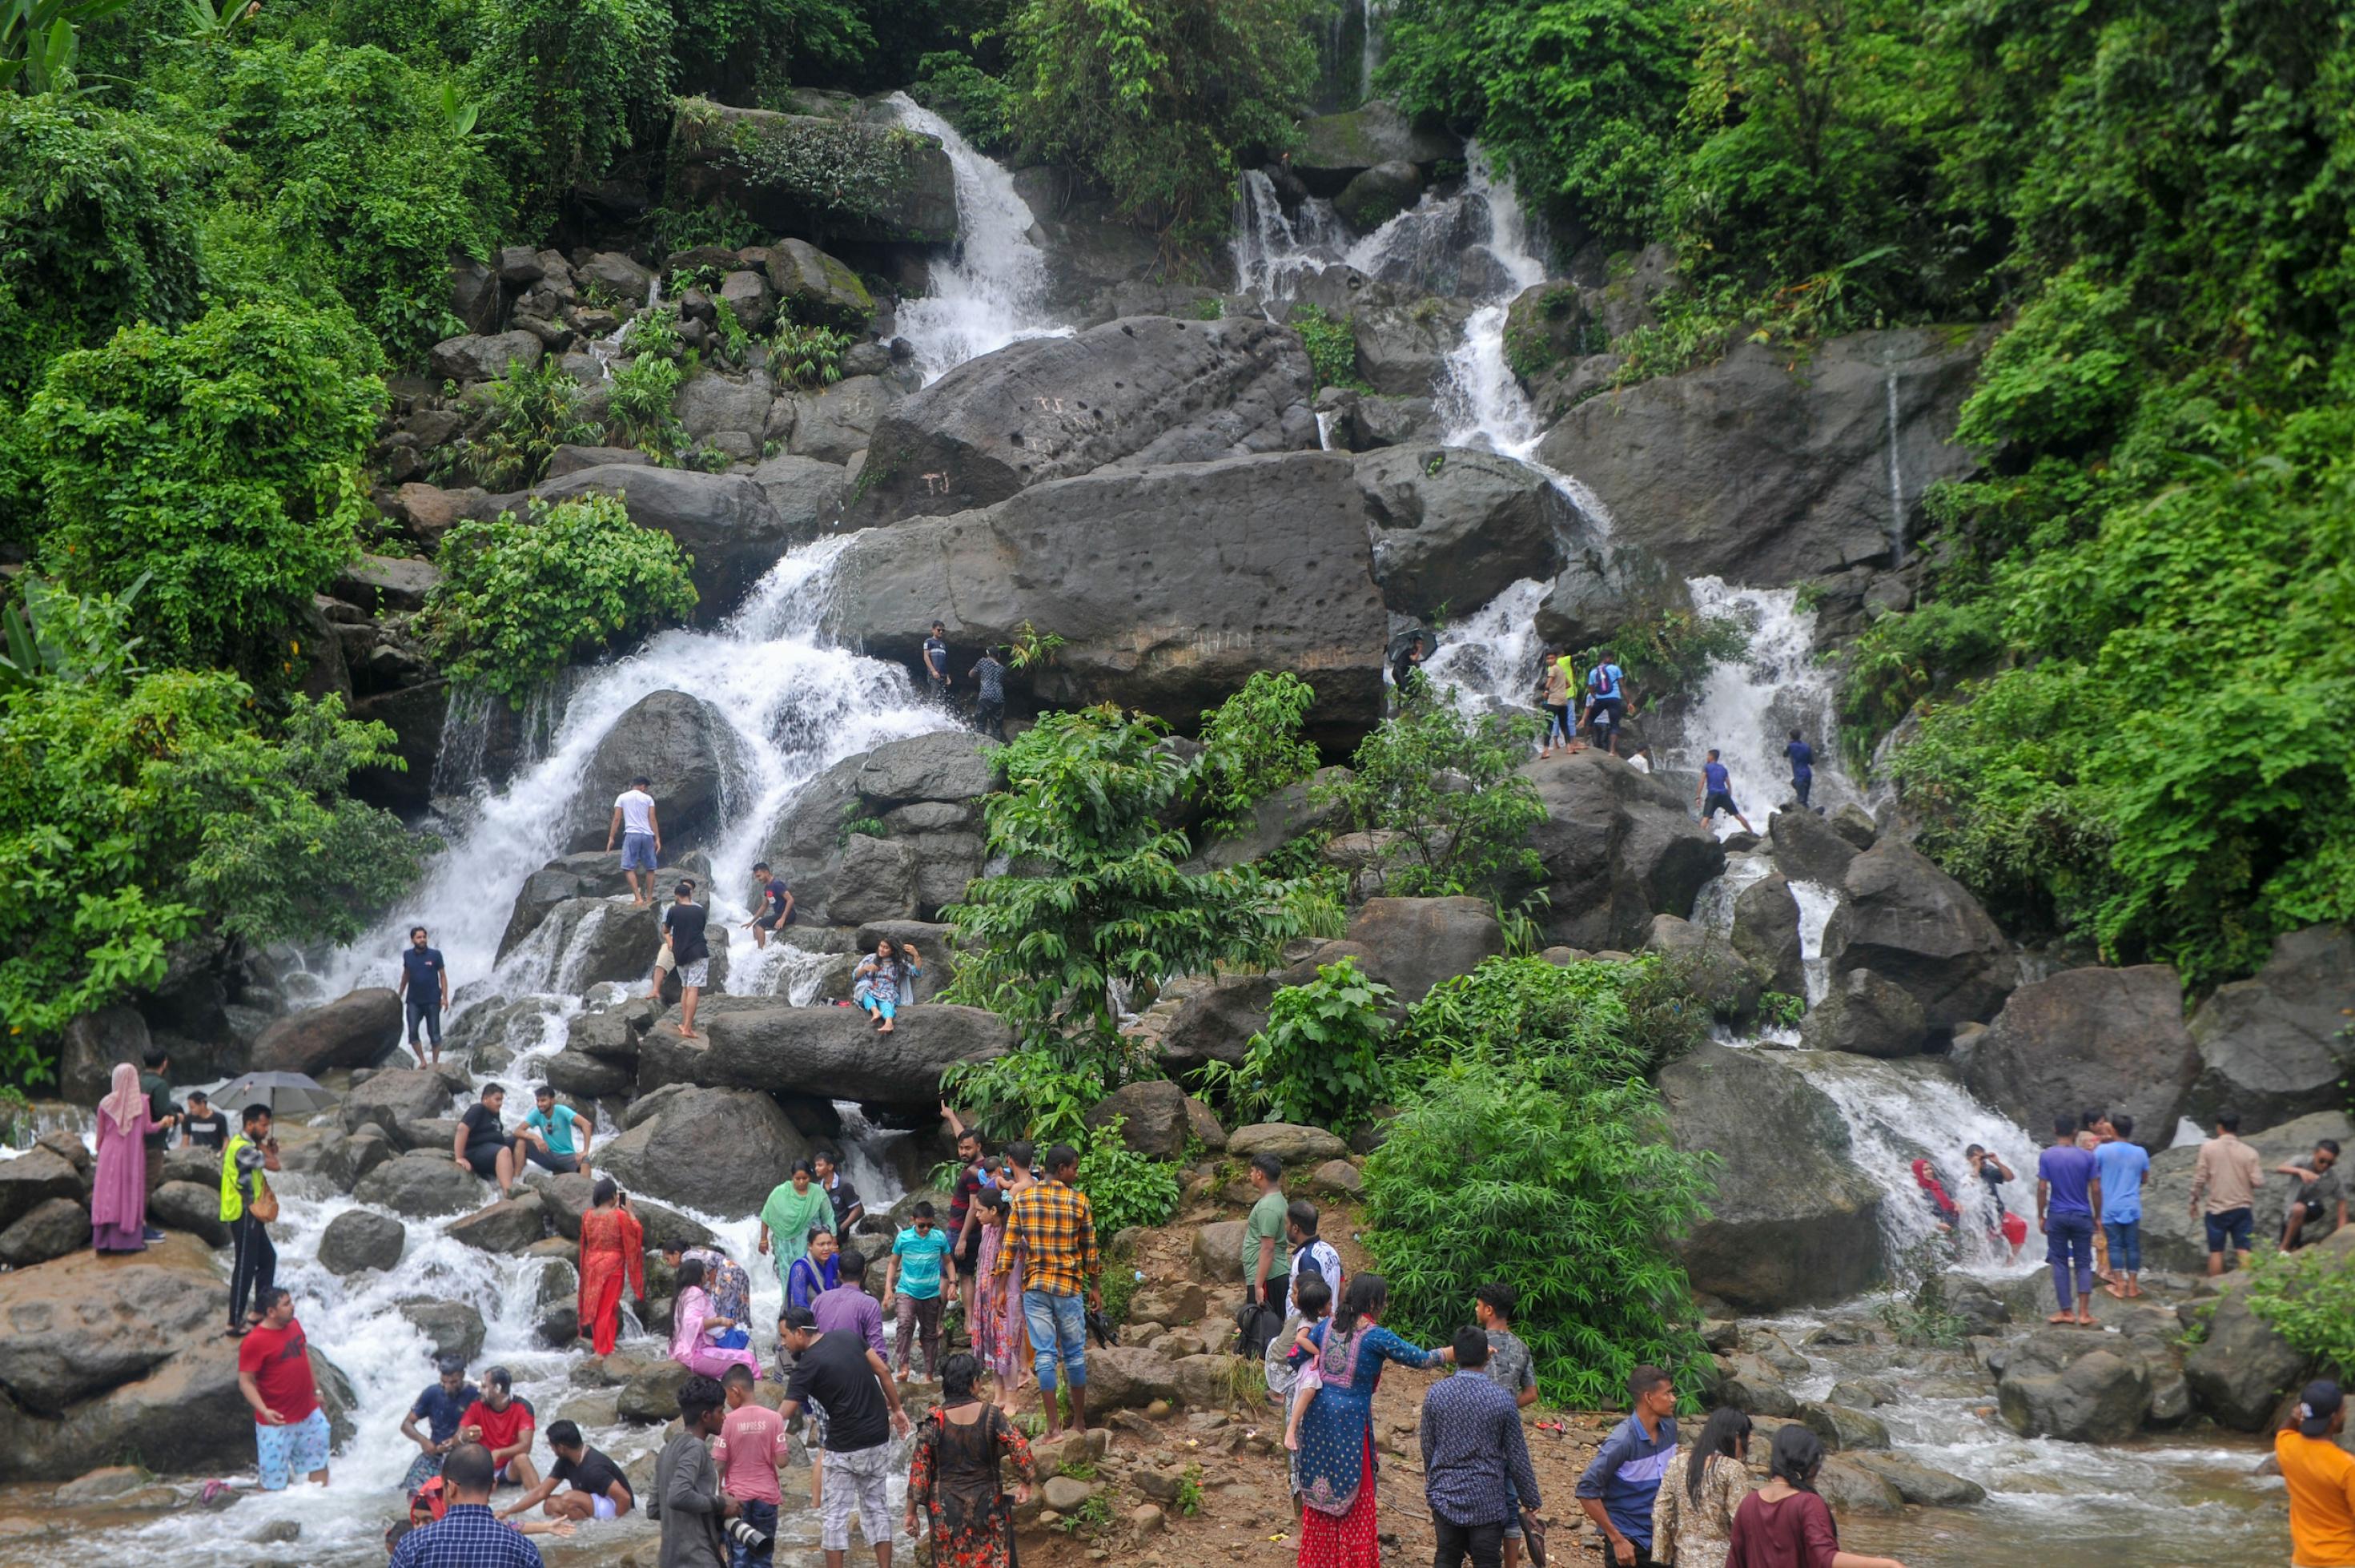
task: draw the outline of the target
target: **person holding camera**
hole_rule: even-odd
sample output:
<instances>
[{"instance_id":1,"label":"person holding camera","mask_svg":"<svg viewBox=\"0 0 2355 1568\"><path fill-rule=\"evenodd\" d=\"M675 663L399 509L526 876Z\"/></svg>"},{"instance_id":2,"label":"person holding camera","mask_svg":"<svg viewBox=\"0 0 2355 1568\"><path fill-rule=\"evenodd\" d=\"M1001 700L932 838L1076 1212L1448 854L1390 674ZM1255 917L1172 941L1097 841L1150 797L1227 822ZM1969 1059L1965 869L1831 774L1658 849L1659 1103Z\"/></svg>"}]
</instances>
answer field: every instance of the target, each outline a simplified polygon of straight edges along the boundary
<instances>
[{"instance_id":1,"label":"person holding camera","mask_svg":"<svg viewBox=\"0 0 2355 1568\"><path fill-rule=\"evenodd\" d=\"M594 1353L602 1357L613 1352L618 1334L620 1305L625 1277L632 1296L643 1306L645 1295L644 1228L630 1209L629 1200L610 1177L602 1177L592 1185L592 1207L582 1214L579 1242L578 1317L581 1334L591 1339Z\"/></svg>"}]
</instances>

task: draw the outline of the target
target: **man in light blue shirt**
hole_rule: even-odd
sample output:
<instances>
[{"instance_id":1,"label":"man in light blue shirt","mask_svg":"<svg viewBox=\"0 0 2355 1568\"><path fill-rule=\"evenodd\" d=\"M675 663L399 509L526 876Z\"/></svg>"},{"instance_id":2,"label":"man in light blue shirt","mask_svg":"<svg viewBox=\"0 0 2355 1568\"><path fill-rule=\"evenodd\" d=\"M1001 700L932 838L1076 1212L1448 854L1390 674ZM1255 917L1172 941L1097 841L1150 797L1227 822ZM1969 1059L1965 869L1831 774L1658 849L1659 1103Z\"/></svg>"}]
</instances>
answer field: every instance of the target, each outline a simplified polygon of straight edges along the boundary
<instances>
[{"instance_id":1,"label":"man in light blue shirt","mask_svg":"<svg viewBox=\"0 0 2355 1568\"><path fill-rule=\"evenodd\" d=\"M578 1173L585 1168L585 1157L593 1133L592 1125L568 1106L557 1103L552 1087L543 1083L535 1087L535 1109L527 1115L521 1134L523 1153L529 1161L557 1173Z\"/></svg>"},{"instance_id":2,"label":"man in light blue shirt","mask_svg":"<svg viewBox=\"0 0 2355 1568\"><path fill-rule=\"evenodd\" d=\"M2150 1166L2148 1155L2130 1139L2135 1119L2122 1112L2109 1117L2117 1137L2098 1147L2094 1152L2102 1207L2101 1218L2108 1243L2112 1279L2103 1289L2120 1299L2139 1296L2141 1194Z\"/></svg>"}]
</instances>

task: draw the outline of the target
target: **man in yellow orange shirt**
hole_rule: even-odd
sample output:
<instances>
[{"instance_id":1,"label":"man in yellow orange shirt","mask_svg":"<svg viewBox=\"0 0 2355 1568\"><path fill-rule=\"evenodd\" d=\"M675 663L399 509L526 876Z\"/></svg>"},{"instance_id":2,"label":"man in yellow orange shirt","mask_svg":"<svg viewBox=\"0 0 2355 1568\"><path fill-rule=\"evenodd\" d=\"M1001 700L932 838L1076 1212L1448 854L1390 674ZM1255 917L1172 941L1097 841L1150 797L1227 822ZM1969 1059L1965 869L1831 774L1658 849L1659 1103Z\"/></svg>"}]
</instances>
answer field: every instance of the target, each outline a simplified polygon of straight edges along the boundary
<instances>
[{"instance_id":1,"label":"man in yellow orange shirt","mask_svg":"<svg viewBox=\"0 0 2355 1568\"><path fill-rule=\"evenodd\" d=\"M2288 1491L2293 1568L2355 1568L2355 1457L2333 1440L2345 1423L2343 1394L2335 1381L2318 1380L2306 1386L2293 1421L2276 1435L2276 1457Z\"/></svg>"}]
</instances>

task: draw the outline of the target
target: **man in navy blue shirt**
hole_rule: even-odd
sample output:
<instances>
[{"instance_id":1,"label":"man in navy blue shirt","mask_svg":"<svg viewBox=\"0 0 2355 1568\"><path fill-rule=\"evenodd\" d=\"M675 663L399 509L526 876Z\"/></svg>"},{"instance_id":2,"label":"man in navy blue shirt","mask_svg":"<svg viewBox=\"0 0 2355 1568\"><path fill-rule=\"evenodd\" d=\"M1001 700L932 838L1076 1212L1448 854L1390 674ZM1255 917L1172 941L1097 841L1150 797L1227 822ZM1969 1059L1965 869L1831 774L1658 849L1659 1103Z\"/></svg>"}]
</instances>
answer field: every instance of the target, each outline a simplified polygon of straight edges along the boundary
<instances>
[{"instance_id":1,"label":"man in navy blue shirt","mask_svg":"<svg viewBox=\"0 0 2355 1568\"><path fill-rule=\"evenodd\" d=\"M1516 1491L1522 1507L1535 1509L1541 1503L1515 1397L1487 1377L1488 1337L1482 1328L1467 1327L1458 1329L1454 1340L1455 1373L1429 1390L1421 1414L1420 1446L1436 1539L1434 1568L1458 1568L1467 1553L1475 1568L1499 1568L1504 1535Z\"/></svg>"},{"instance_id":2,"label":"man in navy blue shirt","mask_svg":"<svg viewBox=\"0 0 2355 1568\"><path fill-rule=\"evenodd\" d=\"M400 1426L401 1436L418 1445L421 1450L400 1486L404 1493L411 1492L442 1470L444 1456L458 1445L456 1436L465 1413L481 1396L479 1390L465 1380L465 1360L453 1354L438 1358L439 1381L421 1392ZM419 1421L425 1422L426 1431L418 1431Z\"/></svg>"},{"instance_id":3,"label":"man in navy blue shirt","mask_svg":"<svg viewBox=\"0 0 2355 1568\"><path fill-rule=\"evenodd\" d=\"M489 1451L478 1444L465 1443L453 1449L442 1463L442 1481L451 1502L443 1518L406 1533L393 1547L389 1568L545 1568L540 1553L516 1528L497 1520L489 1506L493 1482L493 1464Z\"/></svg>"},{"instance_id":4,"label":"man in navy blue shirt","mask_svg":"<svg viewBox=\"0 0 2355 1568\"><path fill-rule=\"evenodd\" d=\"M1657 1490L1676 1455L1678 1439L1674 1416L1676 1395L1670 1375L1657 1367L1637 1366L1629 1377L1635 1409L1608 1436L1575 1488L1582 1510L1607 1540L1611 1562L1622 1568L1649 1568L1653 1510Z\"/></svg>"},{"instance_id":5,"label":"man in navy blue shirt","mask_svg":"<svg viewBox=\"0 0 2355 1568\"><path fill-rule=\"evenodd\" d=\"M1791 764L1793 785L1798 804L1803 808L1808 807L1812 781L1812 748L1802 739L1800 731L1795 729L1789 731L1789 742L1785 749Z\"/></svg>"},{"instance_id":6,"label":"man in navy blue shirt","mask_svg":"<svg viewBox=\"0 0 2355 1568\"><path fill-rule=\"evenodd\" d=\"M405 1001L406 1029L410 1049L416 1054L421 1066L430 1065L428 1056L420 1045L420 1024L423 1024L432 1046L431 1061L437 1063L442 1040L440 1016L448 1000L448 985L442 955L430 944L427 928L418 924L410 933L410 946L402 954L402 974L398 987Z\"/></svg>"},{"instance_id":7,"label":"man in navy blue shirt","mask_svg":"<svg viewBox=\"0 0 2355 1568\"><path fill-rule=\"evenodd\" d=\"M1700 817L1705 825L1711 822L1715 814L1721 809L1736 819L1744 832L1755 832L1740 812L1730 793L1730 772L1720 759L1720 752L1713 748L1709 750L1701 773Z\"/></svg>"}]
</instances>

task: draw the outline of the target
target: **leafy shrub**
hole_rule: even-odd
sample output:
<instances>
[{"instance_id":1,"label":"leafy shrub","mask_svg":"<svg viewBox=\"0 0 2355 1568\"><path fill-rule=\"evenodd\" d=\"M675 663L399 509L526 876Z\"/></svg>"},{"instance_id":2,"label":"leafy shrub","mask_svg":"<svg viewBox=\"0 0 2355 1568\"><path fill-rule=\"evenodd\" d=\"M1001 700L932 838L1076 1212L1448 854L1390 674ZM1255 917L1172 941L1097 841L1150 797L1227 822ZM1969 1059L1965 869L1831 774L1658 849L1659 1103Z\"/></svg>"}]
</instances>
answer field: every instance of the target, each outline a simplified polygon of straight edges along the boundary
<instances>
[{"instance_id":1,"label":"leafy shrub","mask_svg":"<svg viewBox=\"0 0 2355 1568\"><path fill-rule=\"evenodd\" d=\"M1316 695L1306 682L1289 673L1260 671L1216 709L1203 712L1199 738L1205 750L1197 762L1191 787L1205 809L1207 824L1215 832L1239 832L1249 823L1251 805L1277 789L1309 776L1316 770L1316 750L1300 739L1301 726Z\"/></svg>"},{"instance_id":2,"label":"leafy shrub","mask_svg":"<svg viewBox=\"0 0 2355 1568\"><path fill-rule=\"evenodd\" d=\"M702 205L686 208L664 206L648 214L657 248L666 253L708 246L735 251L766 243L769 237L762 226L722 196Z\"/></svg>"},{"instance_id":3,"label":"leafy shrub","mask_svg":"<svg viewBox=\"0 0 2355 1568\"><path fill-rule=\"evenodd\" d=\"M677 91L718 96L730 102L753 102L768 87L783 85L795 64L807 67L847 64L872 50L876 41L863 5L843 0L669 0L676 63L671 77Z\"/></svg>"},{"instance_id":4,"label":"leafy shrub","mask_svg":"<svg viewBox=\"0 0 2355 1568\"><path fill-rule=\"evenodd\" d=\"M1289 323L1301 336L1311 363L1316 387L1337 386L1362 390L1371 390L1359 373L1357 347L1351 321L1336 318L1320 306L1304 304L1294 306L1289 315Z\"/></svg>"},{"instance_id":5,"label":"leafy shrub","mask_svg":"<svg viewBox=\"0 0 2355 1568\"><path fill-rule=\"evenodd\" d=\"M1273 995L1265 1028L1252 1037L1242 1064L1231 1074L1230 1097L1237 1108L1268 1119L1322 1126L1344 1134L1366 1124L1389 1093L1390 1075L1384 1066L1383 1047L1393 1028L1388 1012L1396 997L1390 987L1361 974L1352 955L1318 967L1316 978L1304 985L1281 987Z\"/></svg>"},{"instance_id":6,"label":"leafy shrub","mask_svg":"<svg viewBox=\"0 0 2355 1568\"><path fill-rule=\"evenodd\" d=\"M594 423L580 415L581 389L555 357L548 357L534 369L514 365L506 378L485 383L492 405L484 432L464 443L461 454L465 466L481 485L500 493L525 488L545 478L556 450L562 445L593 443L599 433Z\"/></svg>"},{"instance_id":7,"label":"leafy shrub","mask_svg":"<svg viewBox=\"0 0 2355 1568\"><path fill-rule=\"evenodd\" d=\"M1181 1192L1175 1166L1166 1161L1154 1159L1130 1149L1119 1134L1125 1118L1114 1116L1094 1130L1082 1147L1075 1186L1090 1198L1100 1243L1106 1245L1117 1232L1132 1226L1156 1226L1166 1222L1177 1210Z\"/></svg>"},{"instance_id":8,"label":"leafy shrub","mask_svg":"<svg viewBox=\"0 0 2355 1568\"><path fill-rule=\"evenodd\" d=\"M354 553L358 528L372 517L359 467L384 395L375 347L344 317L287 305L217 307L179 333L144 325L123 329L105 347L70 352L56 361L24 420L45 498L43 559L63 583L80 592L121 591L144 575L152 651L188 663L240 660L275 670L279 660L261 651Z\"/></svg>"},{"instance_id":9,"label":"leafy shrub","mask_svg":"<svg viewBox=\"0 0 2355 1568\"><path fill-rule=\"evenodd\" d=\"M536 219L550 215L579 181L596 179L639 133L650 133L668 116L668 68L674 24L670 9L655 0L512 0L475 11L480 33L472 59L473 95L489 106L482 132L504 153L510 182L524 213Z\"/></svg>"},{"instance_id":10,"label":"leafy shrub","mask_svg":"<svg viewBox=\"0 0 2355 1568\"><path fill-rule=\"evenodd\" d=\"M1685 609L1669 609L1650 620L1633 623L1615 635L1609 645L1633 688L1650 705L1695 689L1716 666L1743 658L1750 645L1750 627L1732 616L1702 616ZM1574 661L1581 669L1592 668L1600 649L1583 650Z\"/></svg>"},{"instance_id":11,"label":"leafy shrub","mask_svg":"<svg viewBox=\"0 0 2355 1568\"><path fill-rule=\"evenodd\" d=\"M491 522L463 522L444 535L439 559L443 571L419 624L434 656L455 683L479 685L517 704L568 663L688 615L697 603L688 558L668 534L634 525L621 498L592 495L550 506L534 499L525 520L508 513Z\"/></svg>"},{"instance_id":12,"label":"leafy shrub","mask_svg":"<svg viewBox=\"0 0 2355 1568\"><path fill-rule=\"evenodd\" d=\"M2250 1275L2244 1297L2249 1307L2303 1355L2327 1366L2341 1380L2355 1372L2355 1261L2342 1249L2309 1247L2286 1253L2268 1249L2251 1254L2244 1264Z\"/></svg>"},{"instance_id":13,"label":"leafy shrub","mask_svg":"<svg viewBox=\"0 0 2355 1568\"><path fill-rule=\"evenodd\" d=\"M919 76L908 90L913 101L946 119L974 149L993 157L1012 148L1013 93L1005 82L986 73L967 56L951 51L925 54L919 62Z\"/></svg>"},{"instance_id":14,"label":"leafy shrub","mask_svg":"<svg viewBox=\"0 0 2355 1568\"><path fill-rule=\"evenodd\" d=\"M1533 956L1486 960L1470 976L1455 976L1436 986L1412 1011L1407 1032L1408 1048L1426 1063L1469 1058L1504 1061L1566 1056L1635 1059L1647 1073L1708 1038L1709 1013L1678 976L1654 955L1622 963L1581 962L1561 966Z\"/></svg>"},{"instance_id":15,"label":"leafy shrub","mask_svg":"<svg viewBox=\"0 0 2355 1568\"><path fill-rule=\"evenodd\" d=\"M676 400L686 375L678 362L655 351L642 351L627 363L613 368L608 389L607 415L612 436L623 444L635 447L662 463L674 458L688 439L675 411Z\"/></svg>"},{"instance_id":16,"label":"leafy shrub","mask_svg":"<svg viewBox=\"0 0 2355 1568\"><path fill-rule=\"evenodd\" d=\"M1469 720L1439 697L1412 694L1396 713L1368 734L1352 761L1353 775L1323 789L1321 797L1341 805L1356 828L1395 833L1373 869L1385 892L1392 896L1501 895L1516 884L1540 880L1543 869L1526 840L1545 812L1532 784L1517 772L1538 737L1536 720L1492 715Z\"/></svg>"},{"instance_id":17,"label":"leafy shrub","mask_svg":"<svg viewBox=\"0 0 2355 1568\"><path fill-rule=\"evenodd\" d=\"M843 357L858 341L851 333L821 325L806 325L781 317L773 333L771 366L773 372L796 389L816 391L841 380Z\"/></svg>"}]
</instances>

